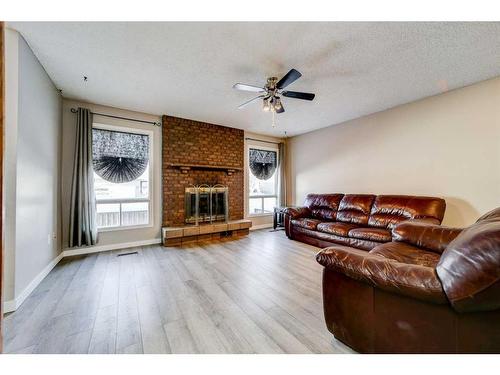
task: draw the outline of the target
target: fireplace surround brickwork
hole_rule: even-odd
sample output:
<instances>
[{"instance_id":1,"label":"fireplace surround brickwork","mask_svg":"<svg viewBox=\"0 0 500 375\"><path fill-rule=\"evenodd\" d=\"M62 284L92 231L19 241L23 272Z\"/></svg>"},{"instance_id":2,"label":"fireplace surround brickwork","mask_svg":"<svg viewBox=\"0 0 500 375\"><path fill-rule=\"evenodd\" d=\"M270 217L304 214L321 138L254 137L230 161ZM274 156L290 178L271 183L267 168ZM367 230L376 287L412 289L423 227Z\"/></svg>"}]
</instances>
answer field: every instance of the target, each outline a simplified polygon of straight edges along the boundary
<instances>
[{"instance_id":1,"label":"fireplace surround brickwork","mask_svg":"<svg viewBox=\"0 0 500 375\"><path fill-rule=\"evenodd\" d=\"M191 185L207 184L211 185L220 184L228 186L229 194L229 220L235 220L244 219L244 177L241 169L229 175L225 170L192 169L184 173L181 169L172 166L172 164L223 166L229 166L242 169L244 164L244 130L237 129L164 115L162 119L163 130L162 137L163 206L163 226L185 225L185 188Z\"/></svg>"}]
</instances>

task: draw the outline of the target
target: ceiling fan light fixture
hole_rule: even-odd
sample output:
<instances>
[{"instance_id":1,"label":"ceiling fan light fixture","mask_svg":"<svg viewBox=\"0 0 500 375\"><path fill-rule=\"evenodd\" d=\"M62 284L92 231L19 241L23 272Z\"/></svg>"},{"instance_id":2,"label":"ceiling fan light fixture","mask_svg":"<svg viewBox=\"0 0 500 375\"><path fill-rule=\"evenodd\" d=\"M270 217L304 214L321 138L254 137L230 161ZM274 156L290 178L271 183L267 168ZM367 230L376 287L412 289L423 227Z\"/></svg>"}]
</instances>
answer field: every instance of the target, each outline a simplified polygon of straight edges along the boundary
<instances>
[{"instance_id":1,"label":"ceiling fan light fixture","mask_svg":"<svg viewBox=\"0 0 500 375\"><path fill-rule=\"evenodd\" d=\"M265 99L263 101L263 111L268 112L271 110L271 106L269 102L269 100Z\"/></svg>"},{"instance_id":2,"label":"ceiling fan light fixture","mask_svg":"<svg viewBox=\"0 0 500 375\"><path fill-rule=\"evenodd\" d=\"M283 108L281 101L282 100L278 97L276 97L273 102L273 106L275 111L278 112L280 112Z\"/></svg>"}]
</instances>

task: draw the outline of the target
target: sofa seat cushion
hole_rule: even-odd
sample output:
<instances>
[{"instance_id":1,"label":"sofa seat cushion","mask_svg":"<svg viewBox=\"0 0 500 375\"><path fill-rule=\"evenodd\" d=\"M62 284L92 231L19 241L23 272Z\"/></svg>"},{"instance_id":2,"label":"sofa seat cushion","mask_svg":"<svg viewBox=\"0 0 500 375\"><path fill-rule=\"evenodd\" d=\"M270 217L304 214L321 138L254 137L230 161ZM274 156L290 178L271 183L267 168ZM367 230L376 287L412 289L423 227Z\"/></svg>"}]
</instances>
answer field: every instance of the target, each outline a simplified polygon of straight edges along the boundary
<instances>
[{"instance_id":1,"label":"sofa seat cushion","mask_svg":"<svg viewBox=\"0 0 500 375\"><path fill-rule=\"evenodd\" d=\"M318 231L345 237L348 237L348 234L350 230L359 227L356 225L347 223L339 222L323 222L319 224L318 223L317 229Z\"/></svg>"},{"instance_id":2,"label":"sofa seat cushion","mask_svg":"<svg viewBox=\"0 0 500 375\"><path fill-rule=\"evenodd\" d=\"M303 228L311 230L316 230L317 226L322 222L320 220L308 218L298 218L300 219L295 219L291 221L292 225Z\"/></svg>"},{"instance_id":3,"label":"sofa seat cushion","mask_svg":"<svg viewBox=\"0 0 500 375\"><path fill-rule=\"evenodd\" d=\"M440 254L422 249L405 243L397 242L390 242L379 245L369 252L375 255L381 256L387 259L391 259L403 263L435 268L440 260Z\"/></svg>"},{"instance_id":4,"label":"sofa seat cushion","mask_svg":"<svg viewBox=\"0 0 500 375\"><path fill-rule=\"evenodd\" d=\"M339 244L348 246L353 247L358 249L362 249L367 252L380 245L382 243L373 241L358 239L349 237L339 236L334 234L322 232L317 230L310 230L302 227L294 226L292 230L294 238L321 248L327 247L335 244ZM308 238L314 241L309 242L304 238ZM321 241L321 243L316 243L315 244L316 240Z\"/></svg>"},{"instance_id":5,"label":"sofa seat cushion","mask_svg":"<svg viewBox=\"0 0 500 375\"><path fill-rule=\"evenodd\" d=\"M356 228L352 229L348 232L349 237L373 241L382 242L388 242L392 240L391 233L388 229L378 228L362 227L364 228Z\"/></svg>"}]
</instances>

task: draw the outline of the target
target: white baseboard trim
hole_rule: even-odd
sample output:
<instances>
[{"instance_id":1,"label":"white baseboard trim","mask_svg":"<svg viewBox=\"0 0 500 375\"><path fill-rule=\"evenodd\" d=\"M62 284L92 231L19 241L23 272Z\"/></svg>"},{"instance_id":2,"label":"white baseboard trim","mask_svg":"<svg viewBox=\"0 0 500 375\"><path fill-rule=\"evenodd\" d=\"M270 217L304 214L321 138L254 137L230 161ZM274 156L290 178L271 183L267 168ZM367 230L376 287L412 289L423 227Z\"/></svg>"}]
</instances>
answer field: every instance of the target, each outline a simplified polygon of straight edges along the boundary
<instances>
[{"instance_id":1,"label":"white baseboard trim","mask_svg":"<svg viewBox=\"0 0 500 375\"><path fill-rule=\"evenodd\" d=\"M12 312L16 310L17 309L15 300L9 300L3 302L3 312L6 313Z\"/></svg>"},{"instance_id":2,"label":"white baseboard trim","mask_svg":"<svg viewBox=\"0 0 500 375\"><path fill-rule=\"evenodd\" d=\"M4 312L12 312L19 308L24 301L33 291L50 272L59 262L64 256L62 251L58 256L47 265L28 285L14 300L4 301L3 308Z\"/></svg>"},{"instance_id":3,"label":"white baseboard trim","mask_svg":"<svg viewBox=\"0 0 500 375\"><path fill-rule=\"evenodd\" d=\"M250 229L251 231L256 230L268 228L272 228L273 226L273 224L271 223L265 223L267 224L253 225Z\"/></svg>"},{"instance_id":4,"label":"white baseboard trim","mask_svg":"<svg viewBox=\"0 0 500 375\"><path fill-rule=\"evenodd\" d=\"M63 253L63 257L67 257L71 256L88 254L107 251L123 249L134 247L158 244L162 243L161 238L155 238L157 239L138 241L125 243L113 244L97 246L86 247L76 248L71 248L64 249Z\"/></svg>"},{"instance_id":5,"label":"white baseboard trim","mask_svg":"<svg viewBox=\"0 0 500 375\"><path fill-rule=\"evenodd\" d=\"M114 250L157 244L161 244L161 238L148 240L106 245L99 246L85 247L74 249L65 249L39 273L19 295L15 299L6 301L3 302L3 309L4 313L12 312L18 309L24 301L59 262L63 258L77 255L81 255Z\"/></svg>"}]
</instances>

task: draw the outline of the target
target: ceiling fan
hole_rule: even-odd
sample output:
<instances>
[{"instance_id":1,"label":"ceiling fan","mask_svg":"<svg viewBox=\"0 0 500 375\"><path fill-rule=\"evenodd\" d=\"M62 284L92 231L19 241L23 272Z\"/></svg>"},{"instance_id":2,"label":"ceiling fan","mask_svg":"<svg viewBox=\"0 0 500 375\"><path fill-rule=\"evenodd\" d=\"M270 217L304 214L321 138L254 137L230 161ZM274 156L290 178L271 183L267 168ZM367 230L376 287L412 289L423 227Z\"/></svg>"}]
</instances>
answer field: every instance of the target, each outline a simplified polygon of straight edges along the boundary
<instances>
[{"instance_id":1,"label":"ceiling fan","mask_svg":"<svg viewBox=\"0 0 500 375\"><path fill-rule=\"evenodd\" d=\"M282 113L285 111L281 100L281 96L290 98L307 100L312 101L316 94L301 92L283 90L303 75L300 72L292 68L289 72L278 81L277 77L269 77L265 86L261 87L239 83L236 83L233 87L234 89L259 93L259 95L244 103L239 106L238 109L242 109L249 104L259 99L263 99L263 110L278 113Z\"/></svg>"}]
</instances>

